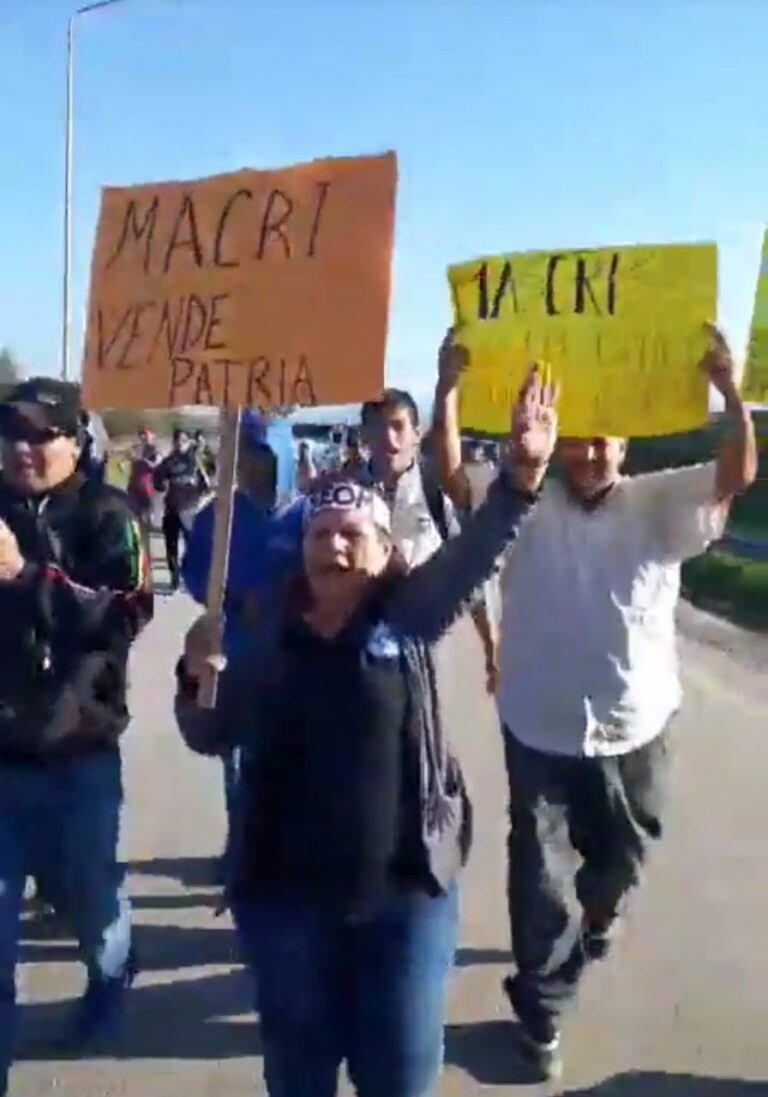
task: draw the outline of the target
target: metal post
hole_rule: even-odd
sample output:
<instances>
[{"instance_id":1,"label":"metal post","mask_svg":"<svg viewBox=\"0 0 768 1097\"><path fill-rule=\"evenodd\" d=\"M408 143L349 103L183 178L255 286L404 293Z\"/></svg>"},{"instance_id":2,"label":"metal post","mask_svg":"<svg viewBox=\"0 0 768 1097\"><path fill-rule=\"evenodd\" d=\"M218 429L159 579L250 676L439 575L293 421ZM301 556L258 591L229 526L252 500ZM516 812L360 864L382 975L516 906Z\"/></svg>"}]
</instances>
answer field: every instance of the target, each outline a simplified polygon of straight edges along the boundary
<instances>
[{"instance_id":1,"label":"metal post","mask_svg":"<svg viewBox=\"0 0 768 1097\"><path fill-rule=\"evenodd\" d=\"M64 210L64 245L62 301L61 364L61 377L65 380L69 380L71 351L71 281L72 259L72 208L73 148L74 126L73 115L74 79L74 30L77 17L124 2L124 0L96 0L78 8L69 18L67 30L66 120L65 149Z\"/></svg>"},{"instance_id":2,"label":"metal post","mask_svg":"<svg viewBox=\"0 0 768 1097\"><path fill-rule=\"evenodd\" d=\"M64 250L62 322L61 371L62 379L67 380L69 376L70 360L71 278L72 256L72 173L73 151L73 89L74 67L74 28L75 14L69 17L67 35L66 119L65 154L64 225Z\"/></svg>"}]
</instances>

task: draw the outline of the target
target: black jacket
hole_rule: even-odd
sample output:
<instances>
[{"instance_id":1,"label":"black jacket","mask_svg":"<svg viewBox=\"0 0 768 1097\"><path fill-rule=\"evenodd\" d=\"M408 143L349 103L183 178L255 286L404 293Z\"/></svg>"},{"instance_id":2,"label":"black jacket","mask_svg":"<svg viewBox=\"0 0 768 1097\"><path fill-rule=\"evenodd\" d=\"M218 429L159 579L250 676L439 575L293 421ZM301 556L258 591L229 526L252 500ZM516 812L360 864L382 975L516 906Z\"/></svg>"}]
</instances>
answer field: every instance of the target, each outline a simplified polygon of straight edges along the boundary
<instances>
[{"instance_id":1,"label":"black jacket","mask_svg":"<svg viewBox=\"0 0 768 1097\"><path fill-rule=\"evenodd\" d=\"M365 619L365 659L398 660L407 699L401 775L403 784L401 812L402 840L397 849L397 867L409 883L420 881L429 891L446 889L467 856L471 832L471 812L459 766L448 745L433 659L433 647L473 600L475 592L491 573L499 556L514 538L536 499L514 491L503 473L458 536L448 539L434 555L406 575L383 580ZM286 627L293 623L278 606L274 620L264 619L250 646L244 643L221 676L215 710L205 710L195 703L197 684L186 676L183 659L178 668L177 719L186 743L200 753L218 753L234 745L243 746L243 799L233 883L237 895L258 888L260 881L286 867L273 862L281 858L281 819L292 813L291 827L316 833L318 844L326 840L332 829L299 788L303 758L292 753L291 727L300 725L295 715L311 697L299 697L301 676L291 672L296 643L286 644ZM362 703L351 709L338 699L341 691L349 689L350 678L327 679L328 711L358 725L347 729L363 741L377 725ZM338 782L336 797L360 797L366 791L345 780ZM337 744L328 736L328 766L338 761ZM279 817L273 810L276 790L282 798ZM316 869L323 871L324 855L318 852ZM339 813L330 796L326 813Z\"/></svg>"},{"instance_id":2,"label":"black jacket","mask_svg":"<svg viewBox=\"0 0 768 1097\"><path fill-rule=\"evenodd\" d=\"M0 582L0 763L18 761L41 762L51 757L70 756L114 745L130 719L126 704L127 659L131 643L152 614L152 594L148 557L141 530L124 493L76 474L45 497L29 499L16 494L0 483L0 517L15 534L26 566L15 582Z\"/></svg>"},{"instance_id":3,"label":"black jacket","mask_svg":"<svg viewBox=\"0 0 768 1097\"><path fill-rule=\"evenodd\" d=\"M156 491L165 492L165 508L167 512L179 513L196 505L209 488L209 482L201 467L195 450L191 448L183 452L172 451L160 463L154 471L154 484Z\"/></svg>"}]
</instances>

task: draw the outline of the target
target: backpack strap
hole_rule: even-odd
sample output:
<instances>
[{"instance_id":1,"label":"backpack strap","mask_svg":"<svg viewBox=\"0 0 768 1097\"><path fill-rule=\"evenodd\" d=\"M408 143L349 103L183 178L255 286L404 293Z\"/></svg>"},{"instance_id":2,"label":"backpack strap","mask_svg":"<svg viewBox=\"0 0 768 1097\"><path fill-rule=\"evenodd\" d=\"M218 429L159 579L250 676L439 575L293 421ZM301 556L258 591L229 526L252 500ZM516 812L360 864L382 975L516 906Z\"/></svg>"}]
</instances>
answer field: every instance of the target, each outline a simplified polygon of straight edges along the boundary
<instances>
[{"instance_id":1,"label":"backpack strap","mask_svg":"<svg viewBox=\"0 0 768 1097\"><path fill-rule=\"evenodd\" d=\"M446 505L446 498L434 475L425 463L421 461L420 465L424 495L430 515L443 541L448 540L450 536L450 531Z\"/></svg>"}]
</instances>

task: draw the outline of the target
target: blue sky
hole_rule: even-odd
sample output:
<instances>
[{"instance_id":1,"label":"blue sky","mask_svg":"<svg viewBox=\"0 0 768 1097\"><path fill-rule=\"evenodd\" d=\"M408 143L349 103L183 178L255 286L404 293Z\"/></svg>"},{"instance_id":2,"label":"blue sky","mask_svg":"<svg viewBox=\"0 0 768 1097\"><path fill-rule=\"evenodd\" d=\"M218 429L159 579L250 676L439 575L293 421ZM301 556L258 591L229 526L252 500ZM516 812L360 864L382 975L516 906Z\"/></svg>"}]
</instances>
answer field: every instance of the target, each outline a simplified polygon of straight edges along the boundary
<instances>
[{"instance_id":1,"label":"blue sky","mask_svg":"<svg viewBox=\"0 0 768 1097\"><path fill-rule=\"evenodd\" d=\"M279 166L318 156L397 149L400 161L395 274L387 379L425 394L431 386L436 346L450 317L444 267L450 262L500 250L713 239L720 245L720 317L740 354L751 312L762 228L768 217L768 4L763 0L464 0L348 0L269 3L258 0L128 0L78 20L76 61L74 269L75 362L79 360L89 265L100 187L252 167ZM56 372L59 360L65 30L70 0L3 0L0 4L0 134L5 157L0 179L0 224L5 260L0 269L0 337L32 372Z\"/></svg>"}]
</instances>

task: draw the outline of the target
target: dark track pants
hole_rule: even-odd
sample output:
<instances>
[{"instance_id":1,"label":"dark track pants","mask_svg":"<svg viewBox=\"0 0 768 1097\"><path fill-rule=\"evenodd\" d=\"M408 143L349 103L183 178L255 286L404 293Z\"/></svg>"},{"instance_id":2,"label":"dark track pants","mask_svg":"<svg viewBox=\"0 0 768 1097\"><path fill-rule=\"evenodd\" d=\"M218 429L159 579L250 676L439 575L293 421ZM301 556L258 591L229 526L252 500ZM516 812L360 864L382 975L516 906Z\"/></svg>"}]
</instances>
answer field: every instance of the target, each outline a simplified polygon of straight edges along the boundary
<instances>
[{"instance_id":1,"label":"dark track pants","mask_svg":"<svg viewBox=\"0 0 768 1097\"><path fill-rule=\"evenodd\" d=\"M617 757L571 757L547 754L525 747L505 728L505 753L510 786L510 812L508 896L513 949L517 970L514 980L515 998L532 1024L558 1023L559 1016L574 997L586 960L583 939L584 918L593 924L608 924L617 916L629 891L638 883L649 840L661 837L661 811L666 789L669 766L669 734L667 730L642 748Z\"/></svg>"},{"instance_id":2,"label":"dark track pants","mask_svg":"<svg viewBox=\"0 0 768 1097\"><path fill-rule=\"evenodd\" d=\"M168 567L170 574L171 584L174 590L178 588L180 581L180 572L179 549L181 539L186 546L187 534L185 528L178 513L171 510L166 510L163 516L162 525L162 530L164 538Z\"/></svg>"}]
</instances>

